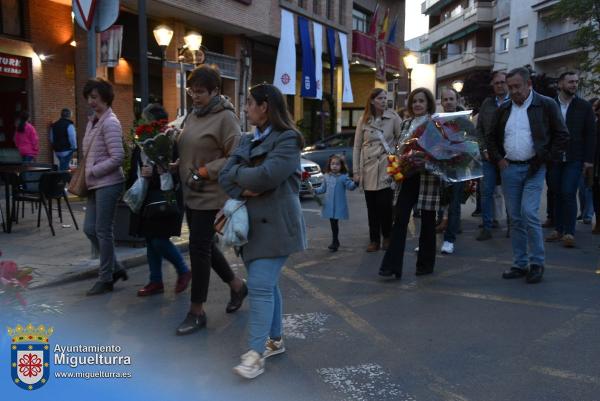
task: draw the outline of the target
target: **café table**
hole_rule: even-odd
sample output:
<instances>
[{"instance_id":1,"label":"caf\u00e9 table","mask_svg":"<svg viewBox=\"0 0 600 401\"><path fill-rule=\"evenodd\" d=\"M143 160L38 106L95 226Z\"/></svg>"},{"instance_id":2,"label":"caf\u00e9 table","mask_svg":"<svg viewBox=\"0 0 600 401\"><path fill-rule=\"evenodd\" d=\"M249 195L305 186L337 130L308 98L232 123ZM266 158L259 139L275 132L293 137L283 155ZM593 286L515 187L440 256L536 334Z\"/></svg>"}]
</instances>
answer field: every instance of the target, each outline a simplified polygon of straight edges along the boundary
<instances>
[{"instance_id":1,"label":"caf\u00e9 table","mask_svg":"<svg viewBox=\"0 0 600 401\"><path fill-rule=\"evenodd\" d=\"M19 175L24 172L41 172L52 171L52 167L33 166L26 164L20 164L16 165L0 165L0 175L4 181L5 189L5 194L6 224L2 227L6 233L11 233L12 223L14 217L11 210L11 195L14 195L19 184Z\"/></svg>"}]
</instances>

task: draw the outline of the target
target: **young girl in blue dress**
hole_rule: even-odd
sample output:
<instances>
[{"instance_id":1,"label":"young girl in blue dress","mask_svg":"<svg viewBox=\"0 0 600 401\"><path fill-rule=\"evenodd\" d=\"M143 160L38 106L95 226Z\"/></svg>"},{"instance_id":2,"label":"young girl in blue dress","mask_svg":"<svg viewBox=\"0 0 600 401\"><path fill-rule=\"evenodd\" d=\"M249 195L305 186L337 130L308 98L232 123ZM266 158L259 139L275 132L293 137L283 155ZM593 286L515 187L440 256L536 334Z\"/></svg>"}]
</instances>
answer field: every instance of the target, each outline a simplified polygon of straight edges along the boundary
<instances>
[{"instance_id":1,"label":"young girl in blue dress","mask_svg":"<svg viewBox=\"0 0 600 401\"><path fill-rule=\"evenodd\" d=\"M344 158L338 155L332 155L328 160L324 182L322 186L314 190L315 194L326 194L322 208L322 218L329 218L332 232L332 242L328 247L332 252L336 252L340 246L339 237L339 220L347 220L349 217L346 190L354 190L357 184L349 178L346 164Z\"/></svg>"}]
</instances>

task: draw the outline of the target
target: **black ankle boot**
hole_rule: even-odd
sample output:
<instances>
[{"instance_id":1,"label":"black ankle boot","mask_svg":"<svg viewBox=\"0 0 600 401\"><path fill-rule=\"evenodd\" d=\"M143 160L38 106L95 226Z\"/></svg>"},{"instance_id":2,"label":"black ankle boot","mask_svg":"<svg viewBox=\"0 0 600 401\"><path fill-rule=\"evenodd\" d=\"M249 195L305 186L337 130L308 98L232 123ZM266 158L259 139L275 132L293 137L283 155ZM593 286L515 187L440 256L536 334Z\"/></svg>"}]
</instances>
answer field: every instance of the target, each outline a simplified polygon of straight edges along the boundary
<instances>
[{"instance_id":1,"label":"black ankle boot","mask_svg":"<svg viewBox=\"0 0 600 401\"><path fill-rule=\"evenodd\" d=\"M328 250L329 249L333 252L337 251L340 245L340 244L338 239L333 239L332 243L328 246Z\"/></svg>"}]
</instances>

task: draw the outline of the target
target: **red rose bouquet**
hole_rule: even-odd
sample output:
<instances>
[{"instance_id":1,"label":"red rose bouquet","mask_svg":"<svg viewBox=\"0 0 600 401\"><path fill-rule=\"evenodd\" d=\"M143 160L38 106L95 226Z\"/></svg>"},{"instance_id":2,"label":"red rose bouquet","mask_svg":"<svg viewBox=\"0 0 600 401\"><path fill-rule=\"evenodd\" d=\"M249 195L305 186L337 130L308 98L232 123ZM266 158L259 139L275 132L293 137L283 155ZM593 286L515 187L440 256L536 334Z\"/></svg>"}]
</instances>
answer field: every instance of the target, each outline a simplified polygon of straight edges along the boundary
<instances>
[{"instance_id":1,"label":"red rose bouquet","mask_svg":"<svg viewBox=\"0 0 600 401\"><path fill-rule=\"evenodd\" d=\"M397 155L389 155L387 172L397 181L401 181L406 177L418 172L427 171L436 175L448 182L460 182L478 178L482 176L482 165L477 142L467 134L465 126L466 117L471 113L464 112L436 114L411 131L401 141L397 147Z\"/></svg>"}]
</instances>

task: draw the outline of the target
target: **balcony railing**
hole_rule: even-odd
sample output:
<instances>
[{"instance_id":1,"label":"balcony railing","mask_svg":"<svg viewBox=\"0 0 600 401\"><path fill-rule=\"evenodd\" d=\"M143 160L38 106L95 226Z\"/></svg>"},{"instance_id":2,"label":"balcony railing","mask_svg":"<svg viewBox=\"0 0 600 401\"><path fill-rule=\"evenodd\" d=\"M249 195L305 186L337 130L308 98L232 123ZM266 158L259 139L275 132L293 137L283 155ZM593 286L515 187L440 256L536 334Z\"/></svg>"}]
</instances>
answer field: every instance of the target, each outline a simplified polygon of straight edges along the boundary
<instances>
[{"instance_id":1,"label":"balcony railing","mask_svg":"<svg viewBox=\"0 0 600 401\"><path fill-rule=\"evenodd\" d=\"M352 54L353 58L359 58L374 63L376 62L376 41L375 37L360 31L354 30L352 34ZM387 44L385 46L386 53L385 60L386 67L387 67L397 72L401 72L401 50L393 45Z\"/></svg>"},{"instance_id":2,"label":"balcony railing","mask_svg":"<svg viewBox=\"0 0 600 401\"><path fill-rule=\"evenodd\" d=\"M577 49L572 43L575 38L577 31L573 31L566 33L553 37L535 42L534 55L534 59L550 56L556 54L562 53L567 51Z\"/></svg>"},{"instance_id":3,"label":"balcony railing","mask_svg":"<svg viewBox=\"0 0 600 401\"><path fill-rule=\"evenodd\" d=\"M481 47L483 48L475 48L473 52L455 56L441 61L436 64L436 73L438 78L442 78L475 69L484 69L491 68L493 65L492 57L490 48Z\"/></svg>"},{"instance_id":4,"label":"balcony railing","mask_svg":"<svg viewBox=\"0 0 600 401\"><path fill-rule=\"evenodd\" d=\"M491 26L493 21L495 20L494 11L490 4L486 3L480 3L475 7L467 8L458 15L443 22L431 28L425 37L421 42L421 47L425 48L445 40L450 36L474 26L480 27L483 26Z\"/></svg>"}]
</instances>

